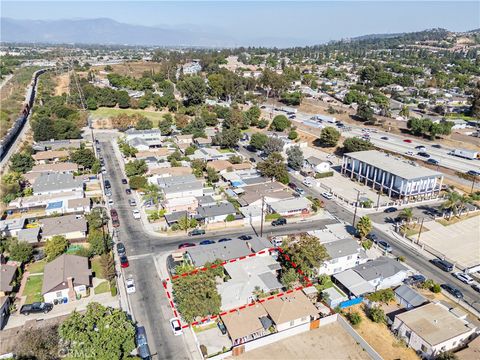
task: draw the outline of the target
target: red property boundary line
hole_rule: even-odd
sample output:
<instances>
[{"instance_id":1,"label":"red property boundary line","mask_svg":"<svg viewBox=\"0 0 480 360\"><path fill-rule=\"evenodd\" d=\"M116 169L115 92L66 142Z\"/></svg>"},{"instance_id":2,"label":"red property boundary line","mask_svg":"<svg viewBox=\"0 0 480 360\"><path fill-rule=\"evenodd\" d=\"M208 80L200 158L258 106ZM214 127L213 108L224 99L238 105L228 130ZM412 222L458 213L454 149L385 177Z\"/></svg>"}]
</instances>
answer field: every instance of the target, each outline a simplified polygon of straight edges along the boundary
<instances>
[{"instance_id":1,"label":"red property boundary line","mask_svg":"<svg viewBox=\"0 0 480 360\"><path fill-rule=\"evenodd\" d=\"M183 277L194 275L202 271L206 271L209 269L213 269L226 264L244 260L244 259L271 252L277 250L282 257L302 276L306 284L297 287L259 300L239 307L224 311L217 315L213 315L205 317L198 321L196 321L186 324L182 324L182 328L186 328L190 326L194 326L202 323L208 320L214 320L219 317L234 312L243 310L249 307L254 306L259 303L263 303L267 301L275 299L312 286L314 285L311 281L298 266L297 264L292 261L290 256L280 247L277 248L273 247L266 250L262 250L262 251L226 261L224 261L220 264L215 264L209 267L203 267L181 275L176 275L166 279L162 283L165 292L171 308L175 317L179 317L179 313L177 310L173 301L173 296L167 288L167 282L173 283L171 281L181 277Z\"/></svg>"}]
</instances>

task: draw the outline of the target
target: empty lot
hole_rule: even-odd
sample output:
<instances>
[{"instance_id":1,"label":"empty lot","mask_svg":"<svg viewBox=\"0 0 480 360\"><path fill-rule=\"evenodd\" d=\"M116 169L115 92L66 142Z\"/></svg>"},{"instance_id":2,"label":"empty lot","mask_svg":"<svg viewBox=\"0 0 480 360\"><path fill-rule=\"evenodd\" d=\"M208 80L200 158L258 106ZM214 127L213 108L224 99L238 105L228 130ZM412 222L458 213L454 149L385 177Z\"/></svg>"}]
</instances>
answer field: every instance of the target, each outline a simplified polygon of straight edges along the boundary
<instances>
[{"instance_id":1,"label":"empty lot","mask_svg":"<svg viewBox=\"0 0 480 360\"><path fill-rule=\"evenodd\" d=\"M371 359L368 355L353 339L338 323L333 323L315 330L306 332L257 349L243 354L235 358L240 360L279 359L327 359L331 360L338 359Z\"/></svg>"}]
</instances>

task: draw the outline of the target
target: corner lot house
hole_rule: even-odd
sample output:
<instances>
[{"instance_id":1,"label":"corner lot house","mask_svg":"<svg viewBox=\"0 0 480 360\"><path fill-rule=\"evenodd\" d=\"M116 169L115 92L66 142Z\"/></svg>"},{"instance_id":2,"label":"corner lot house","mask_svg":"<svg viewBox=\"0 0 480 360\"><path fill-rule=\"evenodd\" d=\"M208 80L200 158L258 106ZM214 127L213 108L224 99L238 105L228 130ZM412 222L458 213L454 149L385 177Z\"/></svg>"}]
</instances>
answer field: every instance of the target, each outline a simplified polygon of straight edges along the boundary
<instances>
[{"instance_id":1,"label":"corner lot house","mask_svg":"<svg viewBox=\"0 0 480 360\"><path fill-rule=\"evenodd\" d=\"M86 296L87 292L87 287L91 286L91 271L88 266L88 258L74 255L64 254L46 265L44 269L44 276L42 288L42 293L45 302L52 302L66 298L70 301L76 300L77 295Z\"/></svg>"},{"instance_id":2,"label":"corner lot house","mask_svg":"<svg viewBox=\"0 0 480 360\"><path fill-rule=\"evenodd\" d=\"M322 274L332 275L351 268L359 264L359 256L361 248L357 242L352 237L340 240L334 241L324 244L326 250L330 257L330 259L323 262L318 272Z\"/></svg>"},{"instance_id":3,"label":"corner lot house","mask_svg":"<svg viewBox=\"0 0 480 360\"><path fill-rule=\"evenodd\" d=\"M469 341L476 330L476 326L470 323L463 317L460 318L447 308L439 303L430 303L395 316L394 322L392 326L392 331L396 331L400 337L405 339L408 346L420 353L422 357L429 359L435 358L438 354L464 345Z\"/></svg>"},{"instance_id":4,"label":"corner lot house","mask_svg":"<svg viewBox=\"0 0 480 360\"><path fill-rule=\"evenodd\" d=\"M302 291L296 291L295 292L263 302L263 305L272 320L275 324L277 331L282 331L297 326L310 323L310 321L319 318L319 311L312 303Z\"/></svg>"},{"instance_id":5,"label":"corner lot house","mask_svg":"<svg viewBox=\"0 0 480 360\"><path fill-rule=\"evenodd\" d=\"M87 223L84 217L76 215L67 215L63 216L41 219L41 224L42 228L41 232L42 240L45 241L51 238L56 235L62 235L69 239L81 239L86 237L87 231Z\"/></svg>"},{"instance_id":6,"label":"corner lot house","mask_svg":"<svg viewBox=\"0 0 480 360\"><path fill-rule=\"evenodd\" d=\"M81 192L83 195L83 180L80 178L75 178L72 174L66 173L42 173L36 180L33 186L33 195L45 195L56 194L66 192Z\"/></svg>"}]
</instances>

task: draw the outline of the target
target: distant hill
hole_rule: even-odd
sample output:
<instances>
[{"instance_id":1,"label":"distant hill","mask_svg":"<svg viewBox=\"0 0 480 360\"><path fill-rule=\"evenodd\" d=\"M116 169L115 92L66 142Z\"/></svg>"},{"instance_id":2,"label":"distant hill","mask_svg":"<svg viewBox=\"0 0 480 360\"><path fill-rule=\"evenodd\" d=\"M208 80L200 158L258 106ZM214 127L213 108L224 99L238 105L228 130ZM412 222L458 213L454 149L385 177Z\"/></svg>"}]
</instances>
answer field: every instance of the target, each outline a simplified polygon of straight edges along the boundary
<instances>
[{"instance_id":1,"label":"distant hill","mask_svg":"<svg viewBox=\"0 0 480 360\"><path fill-rule=\"evenodd\" d=\"M178 29L133 25L118 22L107 18L40 21L42 20L20 20L8 18L1 18L2 42L52 43L104 44L160 46L198 46L215 47L232 46L236 41L221 34L204 32L198 30L192 31L185 29Z\"/></svg>"}]
</instances>

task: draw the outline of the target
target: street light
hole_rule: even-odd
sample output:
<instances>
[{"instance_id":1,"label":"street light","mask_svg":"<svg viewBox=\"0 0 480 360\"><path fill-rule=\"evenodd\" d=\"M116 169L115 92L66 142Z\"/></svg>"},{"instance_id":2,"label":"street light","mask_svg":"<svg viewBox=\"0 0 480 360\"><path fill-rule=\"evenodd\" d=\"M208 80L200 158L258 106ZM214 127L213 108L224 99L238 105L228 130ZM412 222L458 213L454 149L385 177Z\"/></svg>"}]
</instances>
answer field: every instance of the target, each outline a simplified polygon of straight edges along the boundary
<instances>
[{"instance_id":1,"label":"street light","mask_svg":"<svg viewBox=\"0 0 480 360\"><path fill-rule=\"evenodd\" d=\"M357 198L355 203L355 207L353 219L352 226L355 227L355 223L357 212L358 205L360 196L360 194L365 194L365 193L357 189L353 189L356 191L357 191Z\"/></svg>"}]
</instances>

